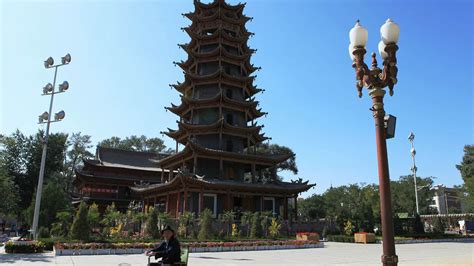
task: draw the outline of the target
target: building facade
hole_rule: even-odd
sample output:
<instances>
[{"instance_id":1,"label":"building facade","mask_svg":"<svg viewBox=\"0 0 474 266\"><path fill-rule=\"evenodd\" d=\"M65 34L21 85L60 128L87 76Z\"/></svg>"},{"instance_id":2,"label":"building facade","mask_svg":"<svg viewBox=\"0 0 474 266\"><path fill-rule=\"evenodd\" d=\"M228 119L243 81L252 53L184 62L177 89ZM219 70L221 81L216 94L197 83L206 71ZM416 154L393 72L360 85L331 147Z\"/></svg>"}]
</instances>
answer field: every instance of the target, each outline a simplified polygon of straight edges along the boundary
<instances>
[{"instance_id":1,"label":"building facade","mask_svg":"<svg viewBox=\"0 0 474 266\"><path fill-rule=\"evenodd\" d=\"M430 207L436 210L440 214L461 213L465 213L465 208L464 203L461 198L462 193L459 189L453 188L449 188L442 185L437 185L432 188L434 195L431 202Z\"/></svg>"}]
</instances>

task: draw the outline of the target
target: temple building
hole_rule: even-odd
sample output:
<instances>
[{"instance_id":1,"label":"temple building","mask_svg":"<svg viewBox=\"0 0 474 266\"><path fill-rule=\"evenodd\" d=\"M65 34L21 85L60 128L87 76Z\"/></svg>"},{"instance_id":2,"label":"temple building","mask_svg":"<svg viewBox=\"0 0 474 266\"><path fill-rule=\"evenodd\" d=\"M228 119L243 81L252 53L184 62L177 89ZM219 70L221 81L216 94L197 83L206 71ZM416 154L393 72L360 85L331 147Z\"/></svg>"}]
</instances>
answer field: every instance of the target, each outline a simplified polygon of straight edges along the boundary
<instances>
[{"instance_id":1,"label":"temple building","mask_svg":"<svg viewBox=\"0 0 474 266\"><path fill-rule=\"evenodd\" d=\"M245 25L251 18L242 14L245 4L229 5L223 0L216 0L208 5L194 0L195 12L183 14L192 22L190 26L183 29L191 38L190 43L179 45L188 55L187 61L175 62L184 71L184 81L171 86L180 94L181 100L179 105L172 105L165 108L178 116L177 128L162 132L184 147L170 155L128 152L110 149L98 148L95 160L85 160L83 168L77 171L77 189L89 195L89 201L94 200L91 193L98 193L97 189L111 189L107 193L115 195L114 201L127 203L131 200L140 200L147 206L155 206L175 217L185 211L199 213L206 208L211 210L215 216L227 210L242 211L271 211L287 220L289 201L295 203L299 193L303 192L314 186L305 182L283 182L277 178L277 165L289 159L294 154L262 154L257 147L268 138L261 132L263 125L259 125L256 120L266 114L260 109L255 97L261 90L253 84L255 77L253 73L259 68L250 63L251 56L256 50L249 48L246 43L252 34L246 30Z\"/></svg>"}]
</instances>

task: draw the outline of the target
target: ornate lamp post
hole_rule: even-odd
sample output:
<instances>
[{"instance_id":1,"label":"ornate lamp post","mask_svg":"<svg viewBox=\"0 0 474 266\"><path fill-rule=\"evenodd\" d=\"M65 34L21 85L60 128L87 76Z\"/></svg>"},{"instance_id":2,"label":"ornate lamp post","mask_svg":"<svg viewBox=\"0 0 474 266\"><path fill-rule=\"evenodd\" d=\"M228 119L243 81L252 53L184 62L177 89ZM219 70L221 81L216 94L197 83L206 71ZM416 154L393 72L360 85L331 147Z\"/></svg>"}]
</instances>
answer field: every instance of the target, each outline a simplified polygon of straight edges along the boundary
<instances>
[{"instance_id":1,"label":"ornate lamp post","mask_svg":"<svg viewBox=\"0 0 474 266\"><path fill-rule=\"evenodd\" d=\"M362 97L362 88L366 87L373 102L371 110L375 120L378 165L379 185L381 208L381 217L383 240L383 254L381 258L383 265L398 265L398 258L395 251L394 235L391 200L389 172L386 141L387 135L385 124L385 115L383 99L386 92L384 88L388 87L390 96L393 96L393 88L397 81L396 51L398 50L397 42L399 35L399 27L389 18L380 29L382 39L378 45L379 52L383 60L383 69L378 68L375 53L372 53L372 68L370 68L364 63L365 47L368 37L368 31L357 22L355 26L351 29L349 34L350 40L349 51L356 74L356 86L359 97Z\"/></svg>"},{"instance_id":2,"label":"ornate lamp post","mask_svg":"<svg viewBox=\"0 0 474 266\"><path fill-rule=\"evenodd\" d=\"M412 168L411 169L413 173L414 182L415 190L416 209L416 213L419 214L418 192L419 188L417 186L417 181L416 176L417 168L415 163L415 159L416 151L414 147L414 140L415 136L413 132L411 132L408 138L408 139L410 142L412 147L410 151L411 153L413 164Z\"/></svg>"},{"instance_id":3,"label":"ornate lamp post","mask_svg":"<svg viewBox=\"0 0 474 266\"><path fill-rule=\"evenodd\" d=\"M52 120L52 116L51 114L53 105L54 95L60 93L66 92L69 88L69 84L66 80L58 86L58 91L55 91L57 73L58 67L66 65L70 63L71 59L70 53L65 55L65 56L61 58L61 64L54 65L54 61L52 57L49 57L44 63L45 69L54 68L55 70L53 84L49 83L43 88L43 96L51 95L50 99L49 112L42 113L39 117L39 124L46 124L46 129L45 136L43 140L43 146L41 162L38 182L35 201L34 215L33 218L32 228L30 231L33 235L36 240L37 234L39 215L41 200L43 182L44 176L45 166L47 151L47 146L49 137L50 123L55 122L61 121L65 116L65 112L62 110L54 115L54 120Z\"/></svg>"}]
</instances>

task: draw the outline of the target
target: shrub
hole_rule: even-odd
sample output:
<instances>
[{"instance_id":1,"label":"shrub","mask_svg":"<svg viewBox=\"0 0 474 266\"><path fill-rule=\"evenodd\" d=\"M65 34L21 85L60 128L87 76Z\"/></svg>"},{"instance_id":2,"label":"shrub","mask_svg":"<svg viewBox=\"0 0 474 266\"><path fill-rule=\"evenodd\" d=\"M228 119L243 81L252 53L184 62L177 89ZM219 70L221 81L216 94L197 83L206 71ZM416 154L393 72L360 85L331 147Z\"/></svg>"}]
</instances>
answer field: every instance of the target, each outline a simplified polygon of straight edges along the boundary
<instances>
[{"instance_id":1,"label":"shrub","mask_svg":"<svg viewBox=\"0 0 474 266\"><path fill-rule=\"evenodd\" d=\"M50 232L48 228L46 227L40 227L38 231L38 237L41 238L49 238L50 236Z\"/></svg>"},{"instance_id":2,"label":"shrub","mask_svg":"<svg viewBox=\"0 0 474 266\"><path fill-rule=\"evenodd\" d=\"M433 228L433 232L436 233L444 233L445 229L445 225L444 224L439 216L437 216L434 221Z\"/></svg>"},{"instance_id":3,"label":"shrub","mask_svg":"<svg viewBox=\"0 0 474 266\"><path fill-rule=\"evenodd\" d=\"M147 235L155 239L159 238L160 236L160 234L158 226L158 211L154 208L150 209L151 212L149 213L146 225L146 229L145 230Z\"/></svg>"},{"instance_id":4,"label":"shrub","mask_svg":"<svg viewBox=\"0 0 474 266\"><path fill-rule=\"evenodd\" d=\"M281 225L276 219L277 218L272 218L271 224L270 225L268 229L268 230L270 237L275 238L279 237Z\"/></svg>"},{"instance_id":5,"label":"shrub","mask_svg":"<svg viewBox=\"0 0 474 266\"><path fill-rule=\"evenodd\" d=\"M251 236L250 235L250 228L252 221L253 217L253 213L249 211L246 211L242 213L241 218L241 225L243 226L247 226L247 237Z\"/></svg>"},{"instance_id":6,"label":"shrub","mask_svg":"<svg viewBox=\"0 0 474 266\"><path fill-rule=\"evenodd\" d=\"M98 209L98 205L94 202L93 204L89 206L88 213L88 220L90 224L91 227L94 228L98 226L99 224L100 218L100 214Z\"/></svg>"},{"instance_id":7,"label":"shrub","mask_svg":"<svg viewBox=\"0 0 474 266\"><path fill-rule=\"evenodd\" d=\"M50 233L53 236L58 236L60 237L67 236L71 227L71 224L73 215L71 212L67 211L62 211L64 212L58 212L56 215L57 222L53 223L52 226Z\"/></svg>"},{"instance_id":8,"label":"shrub","mask_svg":"<svg viewBox=\"0 0 474 266\"><path fill-rule=\"evenodd\" d=\"M11 241L8 241L5 246L5 252L8 253L42 253L44 249L44 245L45 246L43 242L39 241L35 243L18 245L19 244L15 244Z\"/></svg>"},{"instance_id":9,"label":"shrub","mask_svg":"<svg viewBox=\"0 0 474 266\"><path fill-rule=\"evenodd\" d=\"M325 225L322 231L322 237L325 238L327 237L328 233L328 227L326 226Z\"/></svg>"},{"instance_id":10,"label":"shrub","mask_svg":"<svg viewBox=\"0 0 474 266\"><path fill-rule=\"evenodd\" d=\"M252 217L252 220L250 232L250 237L253 238L257 238L262 236L262 231L260 214L257 212L255 212Z\"/></svg>"},{"instance_id":11,"label":"shrub","mask_svg":"<svg viewBox=\"0 0 474 266\"><path fill-rule=\"evenodd\" d=\"M415 235L416 234L424 234L425 232L423 222L422 222L419 214L416 214L415 217L413 226Z\"/></svg>"},{"instance_id":12,"label":"shrub","mask_svg":"<svg viewBox=\"0 0 474 266\"><path fill-rule=\"evenodd\" d=\"M346 220L348 221L344 224L344 231L345 235L349 235L348 236L352 234L354 230L355 227L354 226L350 220Z\"/></svg>"},{"instance_id":13,"label":"shrub","mask_svg":"<svg viewBox=\"0 0 474 266\"><path fill-rule=\"evenodd\" d=\"M200 219L199 223L200 227L198 238L200 240L206 240L210 238L212 234L212 213L209 209L205 209L205 210L201 212L199 217Z\"/></svg>"},{"instance_id":14,"label":"shrub","mask_svg":"<svg viewBox=\"0 0 474 266\"><path fill-rule=\"evenodd\" d=\"M87 216L88 212L88 207L86 203L85 202L81 202L78 209L71 228L71 236L73 239L82 240L88 240L90 236L90 228L88 218Z\"/></svg>"}]
</instances>

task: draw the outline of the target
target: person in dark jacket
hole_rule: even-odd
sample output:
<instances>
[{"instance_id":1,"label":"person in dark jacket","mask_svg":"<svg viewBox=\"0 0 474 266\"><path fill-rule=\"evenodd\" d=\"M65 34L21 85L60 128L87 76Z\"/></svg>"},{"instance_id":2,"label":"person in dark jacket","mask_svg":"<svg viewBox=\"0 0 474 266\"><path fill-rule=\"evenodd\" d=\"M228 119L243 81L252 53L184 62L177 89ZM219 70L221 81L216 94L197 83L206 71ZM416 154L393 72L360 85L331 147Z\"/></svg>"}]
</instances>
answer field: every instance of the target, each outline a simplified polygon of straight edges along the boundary
<instances>
[{"instance_id":1,"label":"person in dark jacket","mask_svg":"<svg viewBox=\"0 0 474 266\"><path fill-rule=\"evenodd\" d=\"M181 260L181 253L180 244L175 236L175 232L168 224L161 232L165 240L156 248L146 252L145 255L150 256L155 256L155 259L162 258L161 262L163 265L168 264L179 263Z\"/></svg>"}]
</instances>

